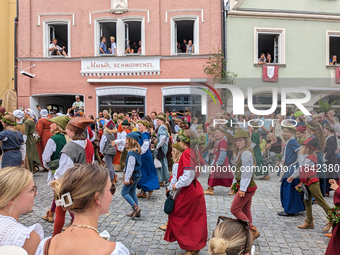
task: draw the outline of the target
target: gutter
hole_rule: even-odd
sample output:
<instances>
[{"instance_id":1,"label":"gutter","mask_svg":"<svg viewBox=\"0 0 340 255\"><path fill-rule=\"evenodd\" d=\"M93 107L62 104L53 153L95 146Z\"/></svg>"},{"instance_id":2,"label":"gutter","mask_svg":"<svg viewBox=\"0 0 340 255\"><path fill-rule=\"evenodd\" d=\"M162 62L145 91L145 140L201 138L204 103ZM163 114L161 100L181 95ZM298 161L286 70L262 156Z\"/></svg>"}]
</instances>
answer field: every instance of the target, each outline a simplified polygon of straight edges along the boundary
<instances>
[{"instance_id":1,"label":"gutter","mask_svg":"<svg viewBox=\"0 0 340 255\"><path fill-rule=\"evenodd\" d=\"M16 16L14 22L14 89L17 93L17 67L18 63L17 58L17 35L18 17L18 8L19 0L17 0L16 3Z\"/></svg>"}]
</instances>

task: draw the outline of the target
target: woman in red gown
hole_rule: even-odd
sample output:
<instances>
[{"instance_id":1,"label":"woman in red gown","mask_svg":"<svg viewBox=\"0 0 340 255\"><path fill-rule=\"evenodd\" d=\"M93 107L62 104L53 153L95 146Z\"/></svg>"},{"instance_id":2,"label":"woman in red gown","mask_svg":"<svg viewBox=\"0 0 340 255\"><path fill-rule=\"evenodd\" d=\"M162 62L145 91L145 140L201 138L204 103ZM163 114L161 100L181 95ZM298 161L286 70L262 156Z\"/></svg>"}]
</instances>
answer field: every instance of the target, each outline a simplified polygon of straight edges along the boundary
<instances>
[{"instance_id":1,"label":"woman in red gown","mask_svg":"<svg viewBox=\"0 0 340 255\"><path fill-rule=\"evenodd\" d=\"M40 162L42 162L42 155L47 143L47 142L52 135L50 128L51 123L52 122L48 121L48 112L46 109L42 109L40 112L41 117L37 122L36 126L36 130L39 136L41 141L37 143L37 148L40 159Z\"/></svg>"},{"instance_id":2,"label":"woman in red gown","mask_svg":"<svg viewBox=\"0 0 340 255\"><path fill-rule=\"evenodd\" d=\"M197 252L206 246L207 238L207 222L206 207L203 189L197 178L201 174L195 167L199 168L199 158L198 153L192 141L196 139L196 134L192 131L186 130L179 136L182 149L185 149L179 161L177 176L177 182L170 188L175 192L180 191L175 198L174 203L174 207L172 211L169 215L169 219L164 238L167 242L173 242L177 241L181 249L186 250L185 255L199 254Z\"/></svg>"}]
</instances>

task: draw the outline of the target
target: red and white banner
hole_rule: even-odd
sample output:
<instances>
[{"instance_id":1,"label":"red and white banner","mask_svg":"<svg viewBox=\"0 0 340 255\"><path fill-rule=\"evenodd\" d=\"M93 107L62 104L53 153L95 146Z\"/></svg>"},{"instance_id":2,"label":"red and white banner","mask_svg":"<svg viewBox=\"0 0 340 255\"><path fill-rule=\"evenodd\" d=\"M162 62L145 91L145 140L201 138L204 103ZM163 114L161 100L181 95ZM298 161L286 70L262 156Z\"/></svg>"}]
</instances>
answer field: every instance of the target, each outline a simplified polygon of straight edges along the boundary
<instances>
[{"instance_id":1,"label":"red and white banner","mask_svg":"<svg viewBox=\"0 0 340 255\"><path fill-rule=\"evenodd\" d=\"M340 82L340 67L336 67L336 83L339 84Z\"/></svg>"},{"instance_id":2,"label":"red and white banner","mask_svg":"<svg viewBox=\"0 0 340 255\"><path fill-rule=\"evenodd\" d=\"M276 82L278 81L279 66L277 66L263 65L263 81Z\"/></svg>"}]
</instances>

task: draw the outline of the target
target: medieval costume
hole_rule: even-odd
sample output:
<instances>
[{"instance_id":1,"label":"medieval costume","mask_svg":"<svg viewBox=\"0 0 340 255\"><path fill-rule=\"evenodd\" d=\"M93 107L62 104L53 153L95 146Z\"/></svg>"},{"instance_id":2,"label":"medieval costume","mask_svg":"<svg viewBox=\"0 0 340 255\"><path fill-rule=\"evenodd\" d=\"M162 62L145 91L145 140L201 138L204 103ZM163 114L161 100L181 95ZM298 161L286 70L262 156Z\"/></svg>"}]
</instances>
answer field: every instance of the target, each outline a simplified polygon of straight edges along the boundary
<instances>
[{"instance_id":1,"label":"medieval costume","mask_svg":"<svg viewBox=\"0 0 340 255\"><path fill-rule=\"evenodd\" d=\"M40 141L37 143L36 143L41 163L42 163L42 155L43 153L48 140L52 135L51 131L50 130L50 126L51 122L48 121L48 111L45 109L44 109L40 111L41 119L38 120L36 126L37 135L39 136Z\"/></svg>"},{"instance_id":2,"label":"medieval costume","mask_svg":"<svg viewBox=\"0 0 340 255\"><path fill-rule=\"evenodd\" d=\"M255 127L256 123L255 124L251 124L253 125L252 130L254 131L251 136L251 140L255 158L256 162L256 169L255 174L256 176L265 175L263 176L265 177L260 179L266 180L270 178L270 177L268 174L268 169L262 167L265 165L263 159L260 146L261 141L260 134L257 127Z\"/></svg>"},{"instance_id":3,"label":"medieval costume","mask_svg":"<svg viewBox=\"0 0 340 255\"><path fill-rule=\"evenodd\" d=\"M337 143L336 138L334 135L334 129L327 124L326 125L325 123L324 128L330 131L329 133L333 133L326 137L326 147L324 151L325 152L324 157L324 162L326 165L326 193L328 193L329 195L330 187L329 180L332 179L338 180L340 174L336 171L334 171L336 163L337 165L338 163L337 157L335 153L337 149Z\"/></svg>"},{"instance_id":4,"label":"medieval costume","mask_svg":"<svg viewBox=\"0 0 340 255\"><path fill-rule=\"evenodd\" d=\"M24 144L25 152L26 150L26 143L27 137L25 134L25 128L24 121L26 121L26 119L24 119L25 113L21 110L15 110L14 112L13 110L13 115L16 119L16 121L17 125L13 126L14 128L15 129L19 131L23 134ZM28 159L27 157L27 153L26 151L25 160L25 168L28 169L29 167Z\"/></svg>"},{"instance_id":5,"label":"medieval costume","mask_svg":"<svg viewBox=\"0 0 340 255\"><path fill-rule=\"evenodd\" d=\"M126 119L122 122L122 132L117 134L117 139L122 139L126 140L126 138L127 134L131 133L130 124ZM121 153L119 161L122 170L123 169L125 168L125 164L127 153L127 152L125 148L125 144L120 144L122 145L118 146L118 151L122 152Z\"/></svg>"},{"instance_id":6,"label":"medieval costume","mask_svg":"<svg viewBox=\"0 0 340 255\"><path fill-rule=\"evenodd\" d=\"M124 149L124 146L120 146L122 147L120 148L119 149L117 145L116 150L116 154L113 161L113 166L115 170L116 171L120 171L123 169L121 165L120 160L121 153ZM118 126L117 131L116 138L119 139L123 139L120 137L124 135L121 135L123 131L122 123L125 116L123 115L125 114L118 114L117 119ZM125 123L127 122L128 124L127 120Z\"/></svg>"},{"instance_id":7,"label":"medieval costume","mask_svg":"<svg viewBox=\"0 0 340 255\"><path fill-rule=\"evenodd\" d=\"M36 116L35 112L31 109L28 108L24 110L27 119L24 124L25 126L25 135L27 136L26 145L26 149L29 166L29 170L33 172L34 172L38 171L41 164L39 156L37 149L35 138L34 139L33 135L35 131L35 122Z\"/></svg>"}]
</instances>

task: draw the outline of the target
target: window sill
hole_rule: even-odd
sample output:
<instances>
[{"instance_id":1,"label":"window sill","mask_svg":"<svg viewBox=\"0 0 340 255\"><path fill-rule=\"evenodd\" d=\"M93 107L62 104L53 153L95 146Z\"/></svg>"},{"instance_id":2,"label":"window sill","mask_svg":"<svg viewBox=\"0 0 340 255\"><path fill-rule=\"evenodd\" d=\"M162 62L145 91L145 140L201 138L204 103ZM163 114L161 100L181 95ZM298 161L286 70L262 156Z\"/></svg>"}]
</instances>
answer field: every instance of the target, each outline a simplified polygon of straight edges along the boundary
<instances>
[{"instance_id":1,"label":"window sill","mask_svg":"<svg viewBox=\"0 0 340 255\"><path fill-rule=\"evenodd\" d=\"M340 64L336 65L326 65L326 68L329 69L334 69L338 67L340 67Z\"/></svg>"},{"instance_id":2,"label":"window sill","mask_svg":"<svg viewBox=\"0 0 340 255\"><path fill-rule=\"evenodd\" d=\"M286 64L281 64L272 63L268 64L254 64L255 67L261 67L265 65L277 66L282 67L286 67Z\"/></svg>"}]
</instances>

